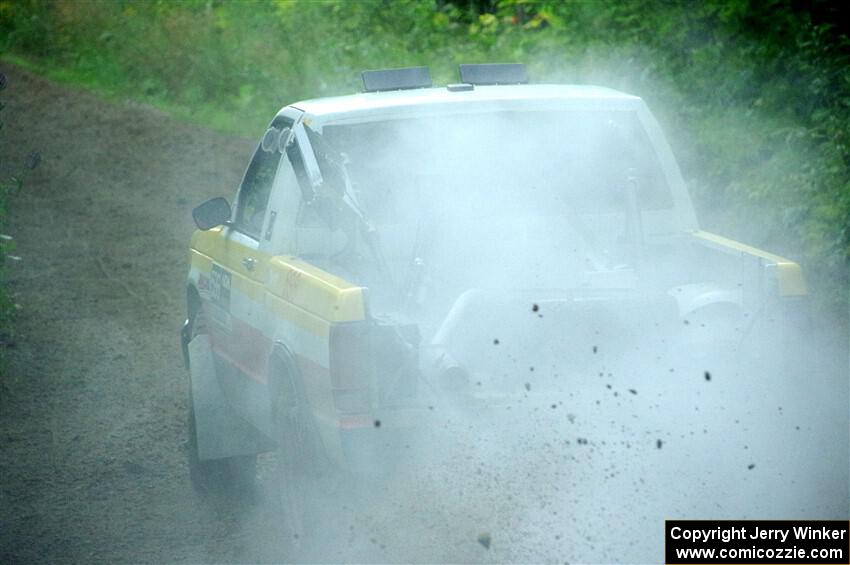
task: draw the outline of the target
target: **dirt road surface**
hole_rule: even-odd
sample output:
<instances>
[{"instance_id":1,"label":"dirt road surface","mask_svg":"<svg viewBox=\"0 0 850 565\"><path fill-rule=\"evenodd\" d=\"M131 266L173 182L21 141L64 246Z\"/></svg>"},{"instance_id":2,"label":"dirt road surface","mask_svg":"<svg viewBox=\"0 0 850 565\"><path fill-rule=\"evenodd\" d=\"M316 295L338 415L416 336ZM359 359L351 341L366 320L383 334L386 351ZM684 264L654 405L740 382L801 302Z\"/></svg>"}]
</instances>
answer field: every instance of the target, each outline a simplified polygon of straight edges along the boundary
<instances>
[{"instance_id":1,"label":"dirt road surface","mask_svg":"<svg viewBox=\"0 0 850 565\"><path fill-rule=\"evenodd\" d=\"M277 562L303 558L280 531L280 506L263 496L247 506L224 497L204 501L191 489L186 461L187 382L177 335L184 313L184 283L191 208L208 197L233 194L255 143L180 123L154 109L108 103L82 91L53 84L7 64L0 64L10 83L2 95L4 128L0 134L0 173L6 175L20 167L32 150L41 153L42 163L27 176L23 192L12 200L9 227L20 260L8 264L8 282L21 311L0 389L0 562ZM813 374L830 377L806 388L807 400L798 406L773 402L734 406L742 392L731 387L713 406L694 386L660 409L663 393L647 385L629 393L628 376L576 390L575 404L589 409L570 412L541 398L537 439L543 458L527 457L533 450L521 434L507 442L494 432L469 434L435 464L431 480L395 490L406 494L387 515L353 512L341 539L329 539L325 560L436 561L618 561L629 555L644 562L660 560L662 519L673 517L847 518L847 375L816 367ZM847 338L838 335L825 349L836 359ZM828 415L817 425L808 417L814 411ZM415 535L393 533L404 522ZM527 495L535 485L542 489L538 498ZM570 426L569 440L555 432Z\"/></svg>"},{"instance_id":2,"label":"dirt road surface","mask_svg":"<svg viewBox=\"0 0 850 565\"><path fill-rule=\"evenodd\" d=\"M9 231L14 235L19 261L9 266L10 287L21 307L16 338L2 382L0 405L0 561L135 562L273 560L286 556L263 554L264 545L245 546L247 535L263 537L256 523L244 522L227 507L204 507L189 486L185 457L186 379L176 334L184 311L184 275L192 205L236 186L253 144L179 123L152 109L107 104L84 92L60 87L5 64L1 66L10 83L2 95L5 108L0 150L5 173L21 165L32 150L41 153L42 163L28 175L23 193L13 200Z\"/></svg>"}]
</instances>

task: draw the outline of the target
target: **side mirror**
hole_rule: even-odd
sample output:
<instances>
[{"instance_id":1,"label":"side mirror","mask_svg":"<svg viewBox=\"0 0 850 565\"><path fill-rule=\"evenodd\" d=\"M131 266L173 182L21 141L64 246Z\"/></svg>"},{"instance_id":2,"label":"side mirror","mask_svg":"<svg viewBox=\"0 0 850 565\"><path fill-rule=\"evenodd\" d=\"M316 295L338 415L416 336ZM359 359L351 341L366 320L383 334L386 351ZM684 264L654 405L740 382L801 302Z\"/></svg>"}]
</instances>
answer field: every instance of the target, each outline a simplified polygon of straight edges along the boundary
<instances>
[{"instance_id":1,"label":"side mirror","mask_svg":"<svg viewBox=\"0 0 850 565\"><path fill-rule=\"evenodd\" d=\"M231 209L227 200L221 196L207 201L192 210L192 216L195 223L198 228L205 231L218 226L229 223L231 216Z\"/></svg>"}]
</instances>

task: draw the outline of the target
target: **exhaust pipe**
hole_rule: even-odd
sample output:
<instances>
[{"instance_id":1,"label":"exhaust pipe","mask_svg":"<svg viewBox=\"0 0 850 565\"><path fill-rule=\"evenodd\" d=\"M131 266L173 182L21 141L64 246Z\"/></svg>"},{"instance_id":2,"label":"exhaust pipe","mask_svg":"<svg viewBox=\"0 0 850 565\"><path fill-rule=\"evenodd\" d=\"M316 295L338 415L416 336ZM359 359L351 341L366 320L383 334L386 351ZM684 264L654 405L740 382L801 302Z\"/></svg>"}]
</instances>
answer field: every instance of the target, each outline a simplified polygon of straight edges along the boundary
<instances>
[{"instance_id":1,"label":"exhaust pipe","mask_svg":"<svg viewBox=\"0 0 850 565\"><path fill-rule=\"evenodd\" d=\"M423 365L423 373L431 383L435 383L438 391L455 393L464 391L470 383L470 375L467 369L455 359L453 355L444 347L434 345L425 354L426 361Z\"/></svg>"}]
</instances>

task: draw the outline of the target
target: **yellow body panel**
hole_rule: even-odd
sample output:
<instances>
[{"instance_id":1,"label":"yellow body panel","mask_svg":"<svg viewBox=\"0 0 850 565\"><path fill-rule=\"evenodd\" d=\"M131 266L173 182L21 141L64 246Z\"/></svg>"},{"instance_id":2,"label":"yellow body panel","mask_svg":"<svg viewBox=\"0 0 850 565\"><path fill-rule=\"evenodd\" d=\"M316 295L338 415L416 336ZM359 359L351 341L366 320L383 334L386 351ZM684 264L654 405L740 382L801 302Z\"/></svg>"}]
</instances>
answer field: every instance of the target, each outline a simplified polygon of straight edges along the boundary
<instances>
[{"instance_id":1,"label":"yellow body panel","mask_svg":"<svg viewBox=\"0 0 850 565\"><path fill-rule=\"evenodd\" d=\"M778 282L778 289L781 296L802 296L808 293L805 279L801 267L797 263L779 256L739 242L711 233L699 230L693 233L695 237L706 243L725 250L759 257L775 268Z\"/></svg>"},{"instance_id":2,"label":"yellow body panel","mask_svg":"<svg viewBox=\"0 0 850 565\"><path fill-rule=\"evenodd\" d=\"M269 278L267 287L269 292L326 320L333 322L346 322L365 319L365 304L363 288L355 286L340 278L328 273L294 257L273 257L269 264Z\"/></svg>"},{"instance_id":3,"label":"yellow body panel","mask_svg":"<svg viewBox=\"0 0 850 565\"><path fill-rule=\"evenodd\" d=\"M273 256L226 239L220 227L205 232L197 231L192 238L191 265L202 272L209 273L214 259L246 277L265 282L265 288L249 283L240 277L234 277L233 282L235 288L254 300L267 303L276 315L289 320L318 335L327 336L327 326L318 322L317 318L330 322L345 322L362 320L366 317L365 290L295 257ZM255 271L247 271L241 264L241 257L254 257L257 261Z\"/></svg>"}]
</instances>

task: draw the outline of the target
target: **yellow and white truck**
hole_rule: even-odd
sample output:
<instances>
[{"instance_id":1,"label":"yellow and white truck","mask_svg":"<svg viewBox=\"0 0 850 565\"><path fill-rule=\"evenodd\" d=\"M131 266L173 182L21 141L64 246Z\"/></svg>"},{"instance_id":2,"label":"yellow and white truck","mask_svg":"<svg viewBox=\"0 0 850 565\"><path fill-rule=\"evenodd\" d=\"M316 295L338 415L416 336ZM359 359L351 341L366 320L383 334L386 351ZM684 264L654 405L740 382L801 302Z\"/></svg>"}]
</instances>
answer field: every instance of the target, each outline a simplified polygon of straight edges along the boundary
<instances>
[{"instance_id":1,"label":"yellow and white truck","mask_svg":"<svg viewBox=\"0 0 850 565\"><path fill-rule=\"evenodd\" d=\"M181 336L191 376L190 465L195 482L253 480L255 455L277 449L294 475L315 473L318 467L357 469L392 460L406 431L422 424L435 395L522 388L529 368L520 358L538 354L560 374L580 371L605 354L611 366L637 358L679 357L684 365L717 353L756 347L757 337L779 335L804 302L807 286L797 263L700 229L680 170L657 122L641 98L598 86L528 84L523 65L461 65L461 83L433 87L426 67L363 72L363 93L297 102L278 111L258 145L231 206L221 197L196 207L187 284L188 315Z\"/></svg>"}]
</instances>

